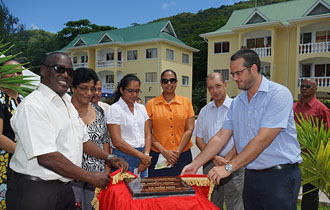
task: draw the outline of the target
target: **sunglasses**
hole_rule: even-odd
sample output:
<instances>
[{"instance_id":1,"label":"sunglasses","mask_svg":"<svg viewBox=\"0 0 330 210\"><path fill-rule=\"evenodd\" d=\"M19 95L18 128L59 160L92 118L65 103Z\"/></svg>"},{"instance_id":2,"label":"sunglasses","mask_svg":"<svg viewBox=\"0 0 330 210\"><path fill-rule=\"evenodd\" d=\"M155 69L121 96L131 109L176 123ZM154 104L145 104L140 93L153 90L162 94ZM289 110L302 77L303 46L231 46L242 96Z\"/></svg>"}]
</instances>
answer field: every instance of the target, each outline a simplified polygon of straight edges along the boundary
<instances>
[{"instance_id":1,"label":"sunglasses","mask_svg":"<svg viewBox=\"0 0 330 210\"><path fill-rule=\"evenodd\" d=\"M301 89L306 88L307 89L311 88L311 85L301 85L300 87Z\"/></svg>"},{"instance_id":2,"label":"sunglasses","mask_svg":"<svg viewBox=\"0 0 330 210\"><path fill-rule=\"evenodd\" d=\"M44 65L48 68L50 68L54 69L55 72L60 74L64 74L62 73L67 72L67 74L71 77L73 77L74 73L74 70L71 68L66 68L62 66L56 64L54 65Z\"/></svg>"},{"instance_id":3,"label":"sunglasses","mask_svg":"<svg viewBox=\"0 0 330 210\"><path fill-rule=\"evenodd\" d=\"M167 84L169 81L171 84L175 84L177 81L177 79L176 78L164 79L166 78L162 79L161 80L162 85L163 84Z\"/></svg>"}]
</instances>

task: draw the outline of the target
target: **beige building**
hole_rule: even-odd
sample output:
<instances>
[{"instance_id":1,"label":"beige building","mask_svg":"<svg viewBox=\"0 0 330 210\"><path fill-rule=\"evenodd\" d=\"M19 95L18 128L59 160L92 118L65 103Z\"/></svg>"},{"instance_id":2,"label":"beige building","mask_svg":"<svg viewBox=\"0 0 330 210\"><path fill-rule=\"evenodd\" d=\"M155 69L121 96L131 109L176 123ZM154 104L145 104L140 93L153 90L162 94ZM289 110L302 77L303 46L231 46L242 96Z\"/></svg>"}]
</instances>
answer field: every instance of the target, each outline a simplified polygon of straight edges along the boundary
<instances>
[{"instance_id":1,"label":"beige building","mask_svg":"<svg viewBox=\"0 0 330 210\"><path fill-rule=\"evenodd\" d=\"M227 23L216 31L200 35L208 42L208 73L215 71L223 73L228 81L228 92L230 96L236 96L239 92L236 85L229 77L230 56L242 47L247 47L257 52L261 58L262 64L261 70L263 74L271 80L279 83L289 88L295 99L297 99L300 92L299 86L302 79L307 77L316 79L318 86L317 97L322 98L330 98L330 0L295 0L291 1L234 11Z\"/></svg>"},{"instance_id":2,"label":"beige building","mask_svg":"<svg viewBox=\"0 0 330 210\"><path fill-rule=\"evenodd\" d=\"M141 81L141 88L142 92L140 96L145 104L150 99L161 94L160 77L161 72L167 69L171 69L175 71L178 77L177 94L191 98L192 94L192 70L193 52L198 52L198 50L187 45L178 39L170 21L162 21L120 29L92 33L79 35L67 46L60 51L67 53L71 58L75 69L82 67L87 67L95 70L99 76L104 87L114 91L116 90L116 85L125 74L136 74Z\"/></svg>"}]
</instances>

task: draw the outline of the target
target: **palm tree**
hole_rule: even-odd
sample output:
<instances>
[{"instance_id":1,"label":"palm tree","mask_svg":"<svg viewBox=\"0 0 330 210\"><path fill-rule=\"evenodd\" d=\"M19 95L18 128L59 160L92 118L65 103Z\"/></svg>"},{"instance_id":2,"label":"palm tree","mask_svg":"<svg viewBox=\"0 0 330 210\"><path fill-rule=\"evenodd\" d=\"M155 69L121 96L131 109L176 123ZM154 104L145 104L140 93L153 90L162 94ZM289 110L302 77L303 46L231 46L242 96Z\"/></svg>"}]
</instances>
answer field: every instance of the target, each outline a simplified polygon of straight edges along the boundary
<instances>
[{"instance_id":1,"label":"palm tree","mask_svg":"<svg viewBox=\"0 0 330 210\"><path fill-rule=\"evenodd\" d=\"M320 123L318 118L308 117L305 120L300 112L300 116L296 115L299 123L296 124L297 130L297 137L300 144L301 145L303 162L300 164L302 175L302 185L309 183L315 186L322 192L330 199L330 142L329 140L330 136L330 132L325 125L321 121Z\"/></svg>"},{"instance_id":2,"label":"palm tree","mask_svg":"<svg viewBox=\"0 0 330 210\"><path fill-rule=\"evenodd\" d=\"M32 82L36 81L34 80L30 80L31 76L19 76L15 77L3 78L4 75L9 74L21 72L24 70L22 69L16 69L17 67L25 65L26 63L23 64L8 64L0 66L0 87L11 89L16 91L24 96L28 95L33 89L29 88L30 87L28 86L33 87ZM5 56L5 52L6 54L14 45L9 46L10 43L7 43L3 44L0 40L0 64L4 63L9 60L14 58L20 54L20 53L13 55Z\"/></svg>"}]
</instances>

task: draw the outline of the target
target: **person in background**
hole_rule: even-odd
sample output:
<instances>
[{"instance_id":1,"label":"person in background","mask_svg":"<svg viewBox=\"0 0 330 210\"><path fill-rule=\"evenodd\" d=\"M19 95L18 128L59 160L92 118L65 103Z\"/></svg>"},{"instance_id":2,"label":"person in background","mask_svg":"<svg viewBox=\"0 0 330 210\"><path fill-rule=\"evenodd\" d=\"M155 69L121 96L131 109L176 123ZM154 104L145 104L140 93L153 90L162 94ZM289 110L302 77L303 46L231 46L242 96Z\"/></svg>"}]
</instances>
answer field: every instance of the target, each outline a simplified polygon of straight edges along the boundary
<instances>
[{"instance_id":1,"label":"person in background","mask_svg":"<svg viewBox=\"0 0 330 210\"><path fill-rule=\"evenodd\" d=\"M71 101L78 112L79 116L86 125L90 140L96 144L100 148L109 153L110 146L109 143L110 141L108 129L105 121L103 109L95 104L90 102L96 91L95 85L98 78L94 70L85 68L79 68L75 70L71 87L72 96ZM75 199L81 206L83 210L90 210L94 209L91 204L94 197L95 186L87 182L81 181L73 181L72 184ZM82 168L90 172L102 172L110 173L110 168L105 165L105 161L87 154L83 152Z\"/></svg>"},{"instance_id":2,"label":"person in background","mask_svg":"<svg viewBox=\"0 0 330 210\"><path fill-rule=\"evenodd\" d=\"M8 183L8 188L6 198L8 210L28 210L32 209L45 210L75 210L75 201L73 191L70 182L73 180L81 181L90 183L97 187L105 188L108 184L110 180L109 174L87 171L81 168L83 152L103 160L111 167L120 168L125 172L127 169L127 163L122 159L113 156L101 149L90 140L85 125L79 117L78 112L72 104L70 96L66 92L71 84L74 72L71 60L67 54L57 52L47 55L44 65L41 66L41 82L38 88L25 98L15 112L11 120L11 124L17 140L17 144L12 158L10 162L10 168L13 170Z\"/></svg>"},{"instance_id":3,"label":"person in background","mask_svg":"<svg viewBox=\"0 0 330 210\"><path fill-rule=\"evenodd\" d=\"M192 145L191 138L194 127L194 111L190 99L177 95L175 92L177 84L177 78L176 73L172 70L169 69L162 72L160 81L163 91L161 95L152 99L147 102L146 107L152 126L152 148L151 152L152 160L151 165L149 168L149 176L175 176L179 175L184 166L188 164L192 161L192 156L191 149ZM166 159L169 167L155 170L155 165L157 164L160 154Z\"/></svg>"},{"instance_id":4,"label":"person in background","mask_svg":"<svg viewBox=\"0 0 330 210\"><path fill-rule=\"evenodd\" d=\"M134 74L128 74L123 77L118 85L117 90L115 93L115 103L110 107L107 122L110 134L113 154L126 160L129 164L129 171L141 177L147 177L148 173L147 169L150 165L151 159L150 155L151 139L150 126L148 120L148 115L144 106L136 102L140 92L140 80Z\"/></svg>"},{"instance_id":5,"label":"person in background","mask_svg":"<svg viewBox=\"0 0 330 210\"><path fill-rule=\"evenodd\" d=\"M197 172L198 168L218 154L227 143L232 135L238 155L223 166L216 166L209 171L208 176L211 180L218 184L220 180L229 176L235 171L242 167L245 167L243 194L244 210L251 210L261 209L274 210L290 210L297 209L297 204L301 178L301 174L299 164L302 160L300 153L300 146L297 140L297 136L292 107L293 105L293 99L289 90L284 86L268 80L261 73L261 65L259 57L255 51L247 49L241 49L231 56L230 69L230 73L233 80L242 91L232 102L224 123L222 127L208 143L202 152L195 158L193 162L185 167L181 174L193 174Z\"/></svg>"},{"instance_id":6,"label":"person in background","mask_svg":"<svg viewBox=\"0 0 330 210\"><path fill-rule=\"evenodd\" d=\"M138 97L136 102L140 104L142 104L142 99Z\"/></svg>"},{"instance_id":7,"label":"person in background","mask_svg":"<svg viewBox=\"0 0 330 210\"><path fill-rule=\"evenodd\" d=\"M16 145L16 141L14 132L11 127L10 120L19 103L23 100L23 96L17 92L8 88L0 87L0 164L1 162L0 169L0 209L7 209L5 200L6 196L7 186L8 172L10 170L9 166L9 162L13 153L14 153ZM20 63L14 59L5 62L1 64L1 66L6 65L19 65ZM0 78L6 78L15 77L19 75L19 73L14 73L10 74L6 74ZM15 68L18 69L22 69L22 65Z\"/></svg>"},{"instance_id":8,"label":"person in background","mask_svg":"<svg viewBox=\"0 0 330 210\"><path fill-rule=\"evenodd\" d=\"M231 105L232 99L227 96L226 91L226 87L227 85L222 74L215 72L208 75L206 83L207 84L207 88L213 100L201 109L195 126L194 133L196 137L196 145L202 152L208 142L217 132L222 126L225 120L226 115ZM219 185L216 185L213 191L211 200L219 209L223 209L224 200L225 202L227 210L234 210L243 209L243 200L242 196L244 181L244 168L241 168L236 171L226 178L222 179ZM203 173L206 174L215 166L223 166L236 156L236 151L233 138L232 136L228 142L221 151L203 166Z\"/></svg>"},{"instance_id":9,"label":"person in background","mask_svg":"<svg viewBox=\"0 0 330 210\"><path fill-rule=\"evenodd\" d=\"M98 81L97 81L95 86L96 90L95 94L92 97L91 102L99 106L104 110L105 116L109 115L108 114L108 110L109 112L110 105L101 101L100 100L102 96L102 85L100 80L98 78Z\"/></svg>"},{"instance_id":10,"label":"person in background","mask_svg":"<svg viewBox=\"0 0 330 210\"><path fill-rule=\"evenodd\" d=\"M322 122L325 128L329 130L330 122L330 110L323 103L316 99L315 95L317 88L315 79L307 78L301 82L300 88L301 96L300 100L293 104L293 110L295 114L295 120L298 124L297 114L300 118L300 113L305 119L312 116L319 120L319 126ZM301 207L302 210L317 210L319 202L319 191L314 185L310 184L304 184L303 187L303 193L308 192L314 189L311 193L303 194L302 198Z\"/></svg>"}]
</instances>

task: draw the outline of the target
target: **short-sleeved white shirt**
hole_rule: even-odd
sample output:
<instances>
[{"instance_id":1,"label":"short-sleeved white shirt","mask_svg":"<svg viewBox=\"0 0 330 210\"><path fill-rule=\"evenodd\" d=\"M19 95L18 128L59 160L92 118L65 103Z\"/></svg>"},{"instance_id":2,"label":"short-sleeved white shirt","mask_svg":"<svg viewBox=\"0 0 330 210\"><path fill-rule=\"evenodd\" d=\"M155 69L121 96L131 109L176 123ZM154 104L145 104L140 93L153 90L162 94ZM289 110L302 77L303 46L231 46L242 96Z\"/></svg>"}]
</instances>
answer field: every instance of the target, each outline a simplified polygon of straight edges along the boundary
<instances>
[{"instance_id":1,"label":"short-sleeved white shirt","mask_svg":"<svg viewBox=\"0 0 330 210\"><path fill-rule=\"evenodd\" d=\"M206 143L221 129L224 122L226 118L227 113L230 107L231 103L233 99L232 99L226 95L226 97L222 105L218 107L216 106L214 101L212 101L202 108L197 119L195 127L193 134L198 137L204 139L202 140ZM232 148L234 145L233 137L231 137L227 144L225 146L220 152L218 155L225 157Z\"/></svg>"},{"instance_id":2,"label":"short-sleeved white shirt","mask_svg":"<svg viewBox=\"0 0 330 210\"><path fill-rule=\"evenodd\" d=\"M120 125L121 134L121 138L133 147L136 148L145 147L145 132L144 134L145 123L149 118L147 112L143 104L134 103L134 116L127 105L121 97L117 102L110 106L110 107L107 119L107 124L113 124ZM111 141L111 147L115 148L112 143Z\"/></svg>"},{"instance_id":3,"label":"short-sleeved white shirt","mask_svg":"<svg viewBox=\"0 0 330 210\"><path fill-rule=\"evenodd\" d=\"M10 162L10 168L19 173L35 176L45 180L60 180L64 182L70 181L70 179L64 177L38 164L37 157L38 156L54 152L59 152L74 164L80 167L82 163L83 145L89 138L86 127L71 102L69 97L66 93L62 98L48 87L41 83L37 89L24 99L15 112L11 120L11 125L15 133L17 144L14 154Z\"/></svg>"}]
</instances>

